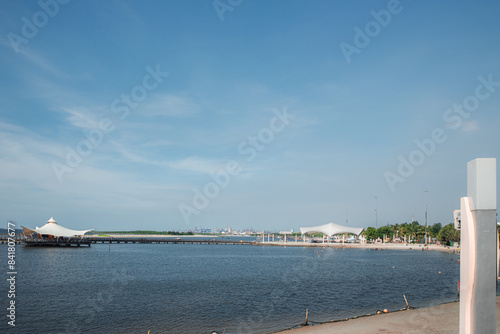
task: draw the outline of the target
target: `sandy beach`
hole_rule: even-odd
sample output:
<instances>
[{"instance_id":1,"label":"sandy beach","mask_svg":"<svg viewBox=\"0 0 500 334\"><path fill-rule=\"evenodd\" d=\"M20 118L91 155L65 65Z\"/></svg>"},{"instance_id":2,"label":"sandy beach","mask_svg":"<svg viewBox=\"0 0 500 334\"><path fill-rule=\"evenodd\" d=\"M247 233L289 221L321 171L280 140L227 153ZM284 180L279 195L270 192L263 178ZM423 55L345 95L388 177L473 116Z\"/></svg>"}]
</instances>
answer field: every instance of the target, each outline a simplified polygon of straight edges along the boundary
<instances>
[{"instance_id":1,"label":"sandy beach","mask_svg":"<svg viewBox=\"0 0 500 334\"><path fill-rule=\"evenodd\" d=\"M347 243L343 244L339 243L309 243L290 241L285 242L281 241L269 242L263 242L265 243L260 242L257 244L264 246L277 246L300 247L318 247L341 248L363 248L385 250L415 250L422 251L422 249L430 251L437 251L453 253L460 253L460 248L453 246L446 246L431 244L425 246L421 244L386 243L369 244L351 243Z\"/></svg>"},{"instance_id":2,"label":"sandy beach","mask_svg":"<svg viewBox=\"0 0 500 334\"><path fill-rule=\"evenodd\" d=\"M312 326L305 326L300 328L278 332L280 333L301 334L309 333L314 334L321 334L334 333L338 334L359 333L383 333L387 334L404 333L458 333L459 329L459 302L454 302L431 307L401 311L384 314L370 316ZM496 332L500 334L500 296L496 296Z\"/></svg>"}]
</instances>

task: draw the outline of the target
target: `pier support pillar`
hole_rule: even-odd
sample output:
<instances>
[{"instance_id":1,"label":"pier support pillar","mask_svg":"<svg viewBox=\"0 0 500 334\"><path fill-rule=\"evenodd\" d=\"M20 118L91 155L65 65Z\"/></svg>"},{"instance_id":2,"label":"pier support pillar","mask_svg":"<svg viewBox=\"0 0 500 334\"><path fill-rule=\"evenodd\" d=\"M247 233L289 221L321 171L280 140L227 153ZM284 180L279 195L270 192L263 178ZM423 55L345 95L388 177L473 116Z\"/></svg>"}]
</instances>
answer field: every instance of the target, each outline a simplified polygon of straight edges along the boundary
<instances>
[{"instance_id":1,"label":"pier support pillar","mask_svg":"<svg viewBox=\"0 0 500 334\"><path fill-rule=\"evenodd\" d=\"M476 159L467 163L467 197L461 198L461 251L460 274L460 334L485 333L495 334L496 328L496 281L497 277L496 268L497 241L496 206L497 199L496 194L496 159Z\"/></svg>"}]
</instances>

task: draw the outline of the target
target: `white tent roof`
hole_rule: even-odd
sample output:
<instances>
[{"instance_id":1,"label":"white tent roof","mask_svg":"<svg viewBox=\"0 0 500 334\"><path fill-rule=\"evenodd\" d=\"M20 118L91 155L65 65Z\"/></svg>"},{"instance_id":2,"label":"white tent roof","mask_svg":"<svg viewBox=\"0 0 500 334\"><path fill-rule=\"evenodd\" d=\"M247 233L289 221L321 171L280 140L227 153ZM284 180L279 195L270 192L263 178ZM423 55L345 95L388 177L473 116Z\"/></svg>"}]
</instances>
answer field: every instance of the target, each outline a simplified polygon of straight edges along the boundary
<instances>
[{"instance_id":1,"label":"white tent roof","mask_svg":"<svg viewBox=\"0 0 500 334\"><path fill-rule=\"evenodd\" d=\"M51 235L55 237L69 237L82 236L86 233L94 229L84 230L74 230L63 227L57 224L57 222L51 217L47 223L43 227L35 227L34 232L45 235Z\"/></svg>"},{"instance_id":2,"label":"white tent roof","mask_svg":"<svg viewBox=\"0 0 500 334\"><path fill-rule=\"evenodd\" d=\"M361 228L349 227L343 226L332 223L328 223L328 224L310 227L300 227L301 234L305 234L322 233L327 235L330 237L337 234L345 234L343 233L359 235L365 228Z\"/></svg>"}]
</instances>

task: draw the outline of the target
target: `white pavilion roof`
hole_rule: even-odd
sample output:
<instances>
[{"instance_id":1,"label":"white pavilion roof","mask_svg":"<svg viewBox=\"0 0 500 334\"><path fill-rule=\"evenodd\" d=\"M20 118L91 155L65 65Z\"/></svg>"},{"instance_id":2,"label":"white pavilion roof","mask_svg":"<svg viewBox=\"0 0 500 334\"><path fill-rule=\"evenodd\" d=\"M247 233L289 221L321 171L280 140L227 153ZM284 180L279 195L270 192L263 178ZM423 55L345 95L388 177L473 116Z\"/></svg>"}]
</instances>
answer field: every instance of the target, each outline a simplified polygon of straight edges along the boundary
<instances>
[{"instance_id":1,"label":"white pavilion roof","mask_svg":"<svg viewBox=\"0 0 500 334\"><path fill-rule=\"evenodd\" d=\"M359 235L365 228L348 227L332 223L322 225L309 227L299 227L302 234L322 233L330 237L337 234L352 234Z\"/></svg>"},{"instance_id":2,"label":"white pavilion roof","mask_svg":"<svg viewBox=\"0 0 500 334\"><path fill-rule=\"evenodd\" d=\"M41 227L36 227L34 230L25 228L24 230L33 231L39 234L47 235L51 235L55 237L69 237L82 236L86 233L94 229L84 230L75 230L69 229L59 225L55 220L51 217L47 223Z\"/></svg>"}]
</instances>

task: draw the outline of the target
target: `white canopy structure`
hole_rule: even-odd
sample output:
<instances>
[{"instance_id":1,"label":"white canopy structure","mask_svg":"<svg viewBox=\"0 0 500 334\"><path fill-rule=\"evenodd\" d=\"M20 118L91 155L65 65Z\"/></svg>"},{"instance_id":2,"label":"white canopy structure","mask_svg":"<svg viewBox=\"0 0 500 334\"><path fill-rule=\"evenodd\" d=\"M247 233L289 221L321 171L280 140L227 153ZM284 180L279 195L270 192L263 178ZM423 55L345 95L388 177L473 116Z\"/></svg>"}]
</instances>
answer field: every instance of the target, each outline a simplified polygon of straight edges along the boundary
<instances>
[{"instance_id":1,"label":"white canopy structure","mask_svg":"<svg viewBox=\"0 0 500 334\"><path fill-rule=\"evenodd\" d=\"M42 235L49 235L57 238L60 237L68 237L66 238L75 237L81 237L86 233L94 229L84 230L74 230L66 228L61 226L55 221L53 217L51 217L44 226L40 227L36 227L34 230L29 228L23 227L25 235L35 233Z\"/></svg>"},{"instance_id":2,"label":"white canopy structure","mask_svg":"<svg viewBox=\"0 0 500 334\"><path fill-rule=\"evenodd\" d=\"M357 235L361 234L364 228L360 228L350 227L343 226L332 223L310 227L299 227L302 234L322 233L330 237L337 234L353 234Z\"/></svg>"}]
</instances>

